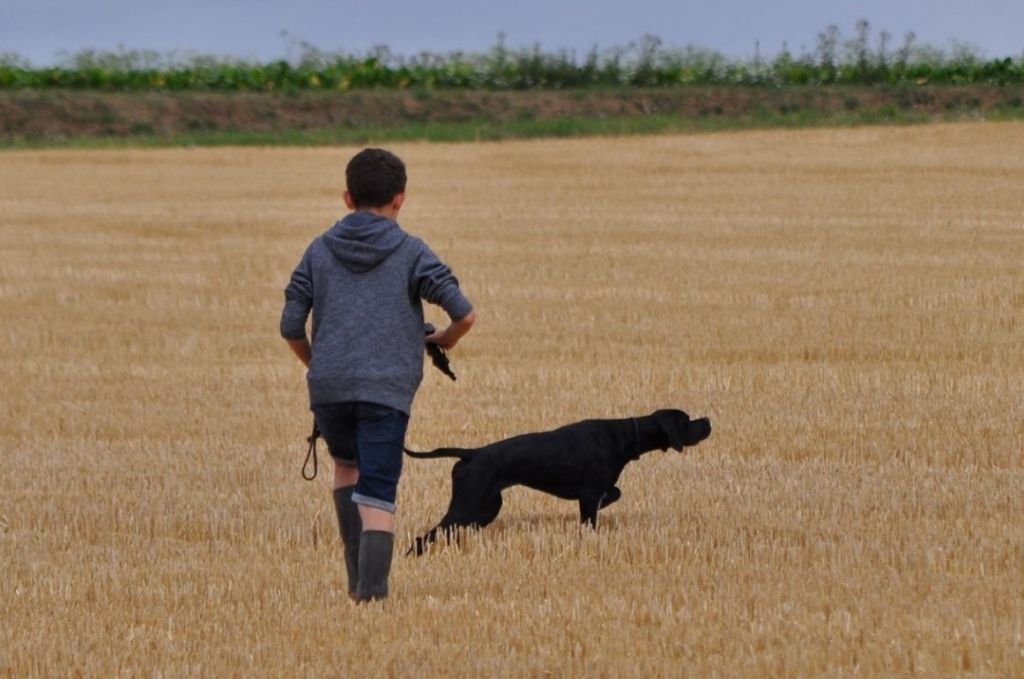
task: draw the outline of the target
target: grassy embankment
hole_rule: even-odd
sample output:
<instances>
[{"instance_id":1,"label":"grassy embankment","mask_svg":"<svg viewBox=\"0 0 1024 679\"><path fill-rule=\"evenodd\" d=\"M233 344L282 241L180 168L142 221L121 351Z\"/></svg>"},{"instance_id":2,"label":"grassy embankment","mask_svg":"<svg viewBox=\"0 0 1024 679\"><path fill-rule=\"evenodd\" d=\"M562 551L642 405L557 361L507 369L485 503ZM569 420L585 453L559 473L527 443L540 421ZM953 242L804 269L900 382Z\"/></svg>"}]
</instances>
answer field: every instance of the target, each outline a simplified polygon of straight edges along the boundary
<instances>
[{"instance_id":1,"label":"grassy embankment","mask_svg":"<svg viewBox=\"0 0 1024 679\"><path fill-rule=\"evenodd\" d=\"M374 141L469 141L540 137L561 137L774 128L847 126L969 120L1012 120L1024 118L1024 85L1005 86L791 87L775 90L749 86L603 91L543 92L400 92L302 93L289 95L201 93L0 92L0 148L74 147L358 144Z\"/></svg>"}]
</instances>

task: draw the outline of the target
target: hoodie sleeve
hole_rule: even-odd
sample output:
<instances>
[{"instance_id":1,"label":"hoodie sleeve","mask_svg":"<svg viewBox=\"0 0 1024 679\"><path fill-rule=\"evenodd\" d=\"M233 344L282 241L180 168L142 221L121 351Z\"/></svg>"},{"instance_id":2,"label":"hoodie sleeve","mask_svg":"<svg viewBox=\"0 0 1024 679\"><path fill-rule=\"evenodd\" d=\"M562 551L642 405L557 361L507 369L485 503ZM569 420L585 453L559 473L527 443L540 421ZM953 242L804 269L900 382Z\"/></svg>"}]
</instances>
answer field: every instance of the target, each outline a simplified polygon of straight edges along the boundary
<instances>
[{"instance_id":1,"label":"hoodie sleeve","mask_svg":"<svg viewBox=\"0 0 1024 679\"><path fill-rule=\"evenodd\" d=\"M305 329L306 321L313 303L313 292L310 249L306 251L297 267L293 272L284 292L285 300L280 322L280 335L286 339L304 339L306 335Z\"/></svg>"},{"instance_id":2,"label":"hoodie sleeve","mask_svg":"<svg viewBox=\"0 0 1024 679\"><path fill-rule=\"evenodd\" d=\"M460 290L458 281L449 267L444 264L424 243L421 254L417 261L414 274L419 296L427 302L440 306L454 322L464 318L473 310L473 306Z\"/></svg>"}]
</instances>

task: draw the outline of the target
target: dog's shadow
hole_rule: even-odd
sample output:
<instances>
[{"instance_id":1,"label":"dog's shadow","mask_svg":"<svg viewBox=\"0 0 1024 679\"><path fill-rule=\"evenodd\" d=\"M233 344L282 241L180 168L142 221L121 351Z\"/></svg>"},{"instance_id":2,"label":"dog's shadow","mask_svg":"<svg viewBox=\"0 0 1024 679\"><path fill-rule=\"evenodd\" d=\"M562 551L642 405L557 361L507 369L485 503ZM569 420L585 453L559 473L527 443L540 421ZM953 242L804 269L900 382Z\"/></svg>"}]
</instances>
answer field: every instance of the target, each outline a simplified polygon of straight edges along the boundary
<instances>
[{"instance_id":1,"label":"dog's shadow","mask_svg":"<svg viewBox=\"0 0 1024 679\"><path fill-rule=\"evenodd\" d=\"M452 539L439 538L437 542L428 547L424 554L446 552L453 549L455 553L467 554L478 551L489 552L517 552L520 557L539 554L538 545L550 540L566 539L587 541L592 540L613 540L615 534L628 529L631 525L642 525L645 519L641 512L634 511L621 511L615 514L602 514L596 529L581 523L577 515L534 512L522 514L511 514L497 519L485 528L459 528Z\"/></svg>"},{"instance_id":2,"label":"dog's shadow","mask_svg":"<svg viewBox=\"0 0 1024 679\"><path fill-rule=\"evenodd\" d=\"M530 513L514 515L498 518L488 527L488 531L502 532L517 531L525 529L533 530L540 529L554 529L553 532L594 532L594 528L581 524L578 516L570 514L556 515L549 513ZM596 532L616 531L621 523L627 523L631 521L643 521L642 517L634 512L620 512L619 515L608 513L601 513Z\"/></svg>"}]
</instances>

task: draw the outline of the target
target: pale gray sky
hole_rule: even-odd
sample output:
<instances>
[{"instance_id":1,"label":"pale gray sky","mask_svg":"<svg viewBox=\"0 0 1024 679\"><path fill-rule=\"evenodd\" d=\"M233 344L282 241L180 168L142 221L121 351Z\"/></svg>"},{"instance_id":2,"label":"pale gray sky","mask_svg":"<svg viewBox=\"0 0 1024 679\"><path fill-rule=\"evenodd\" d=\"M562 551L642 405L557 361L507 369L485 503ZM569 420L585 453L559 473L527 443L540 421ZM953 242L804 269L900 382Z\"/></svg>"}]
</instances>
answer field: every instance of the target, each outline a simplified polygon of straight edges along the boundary
<instances>
[{"instance_id":1,"label":"pale gray sky","mask_svg":"<svg viewBox=\"0 0 1024 679\"><path fill-rule=\"evenodd\" d=\"M857 2L818 0L588 0L433 0L177 0L171 3L148 0L0 0L0 53L17 53L38 65L52 64L61 50L71 52L87 48L113 50L120 44L130 49L193 50L209 54L266 60L289 57L289 39L280 36L283 30L324 50L362 53L382 43L398 54L413 55L419 52L482 51L493 45L499 32L504 32L509 47L524 47L539 42L544 50L621 47L647 33L659 36L669 47L693 44L718 50L734 57L753 57L755 43L760 42L763 55L774 55L785 41L792 51L813 50L817 33L830 24L837 24L845 37L852 37L857 19L870 20L874 34L887 29L899 44L906 32L915 31L919 41L949 49L953 41L967 42L987 58L1024 55L1024 0L861 0Z\"/></svg>"}]
</instances>

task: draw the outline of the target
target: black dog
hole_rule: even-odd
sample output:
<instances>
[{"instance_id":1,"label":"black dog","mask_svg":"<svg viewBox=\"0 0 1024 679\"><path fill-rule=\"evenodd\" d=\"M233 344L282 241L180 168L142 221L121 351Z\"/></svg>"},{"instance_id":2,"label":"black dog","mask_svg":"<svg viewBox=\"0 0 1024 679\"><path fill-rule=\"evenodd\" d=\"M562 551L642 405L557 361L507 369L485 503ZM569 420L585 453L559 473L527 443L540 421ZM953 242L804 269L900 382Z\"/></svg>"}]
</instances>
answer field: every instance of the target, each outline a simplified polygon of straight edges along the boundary
<instances>
[{"instance_id":1,"label":"black dog","mask_svg":"<svg viewBox=\"0 0 1024 679\"><path fill-rule=\"evenodd\" d=\"M711 424L707 418L692 420L682 410L660 410L648 416L623 419L599 419L582 421L547 432L526 434L490 444L479 449L441 448L428 452L404 451L411 456L419 458L459 457L452 471L452 498L447 512L438 525L416 541L409 551L421 555L440 530L450 537L454 529L461 527L483 527L494 521L502 506L501 490L516 485L522 485L566 499L579 501L581 522L596 527L598 510L618 500L622 492L615 485L623 468L642 454L656 449L681 451L684 446L694 446L711 435Z\"/></svg>"}]
</instances>

